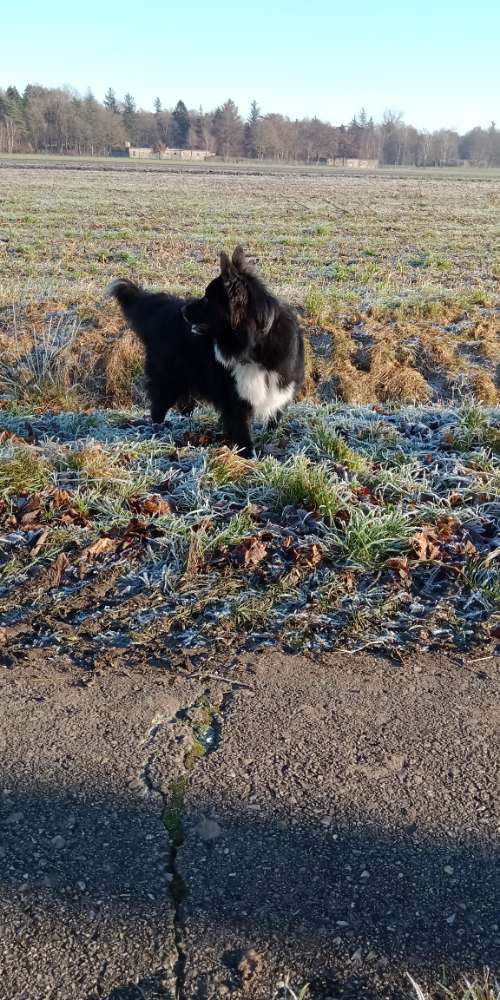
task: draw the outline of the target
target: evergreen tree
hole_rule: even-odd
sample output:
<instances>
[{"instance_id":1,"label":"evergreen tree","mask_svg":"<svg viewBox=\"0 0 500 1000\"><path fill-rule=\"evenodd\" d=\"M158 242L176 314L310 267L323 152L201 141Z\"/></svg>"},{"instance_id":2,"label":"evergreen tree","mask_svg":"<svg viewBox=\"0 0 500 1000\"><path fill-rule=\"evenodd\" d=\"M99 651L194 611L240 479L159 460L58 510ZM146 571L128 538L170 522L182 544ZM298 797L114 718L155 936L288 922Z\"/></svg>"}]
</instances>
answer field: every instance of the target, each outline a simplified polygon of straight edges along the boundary
<instances>
[{"instance_id":1,"label":"evergreen tree","mask_svg":"<svg viewBox=\"0 0 500 1000\"><path fill-rule=\"evenodd\" d=\"M243 147L244 155L255 158L257 155L257 146L256 142L257 134L257 127L260 120L261 122L261 110L254 98L251 104L248 119L244 126L243 141Z\"/></svg>"},{"instance_id":2,"label":"evergreen tree","mask_svg":"<svg viewBox=\"0 0 500 1000\"><path fill-rule=\"evenodd\" d=\"M174 148L186 148L188 144L188 138L190 126L190 117L187 109L183 101L179 100L172 114L172 141Z\"/></svg>"},{"instance_id":3,"label":"evergreen tree","mask_svg":"<svg viewBox=\"0 0 500 1000\"><path fill-rule=\"evenodd\" d=\"M156 97L154 101L154 108L155 114L160 114L162 110L162 108L161 101L159 97Z\"/></svg>"},{"instance_id":4,"label":"evergreen tree","mask_svg":"<svg viewBox=\"0 0 500 1000\"><path fill-rule=\"evenodd\" d=\"M119 111L118 104L114 90L110 87L106 93L103 102L105 109L117 115Z\"/></svg>"},{"instance_id":5,"label":"evergreen tree","mask_svg":"<svg viewBox=\"0 0 500 1000\"><path fill-rule=\"evenodd\" d=\"M261 110L257 103L258 102L254 99L251 104L249 116L248 121L250 128L254 129L258 122L261 117Z\"/></svg>"},{"instance_id":6,"label":"evergreen tree","mask_svg":"<svg viewBox=\"0 0 500 1000\"><path fill-rule=\"evenodd\" d=\"M216 153L225 157L231 155L238 155L241 151L242 147L243 133L242 122L238 112L238 108L230 98L220 107L216 109L212 121L212 129L216 142Z\"/></svg>"},{"instance_id":7,"label":"evergreen tree","mask_svg":"<svg viewBox=\"0 0 500 1000\"><path fill-rule=\"evenodd\" d=\"M132 143L135 138L135 127L137 116L136 106L135 101L131 94L127 93L124 98L122 115L123 121L129 139Z\"/></svg>"},{"instance_id":8,"label":"evergreen tree","mask_svg":"<svg viewBox=\"0 0 500 1000\"><path fill-rule=\"evenodd\" d=\"M202 107L200 106L198 114L195 121L194 130L196 146L199 149L206 149L206 133L204 116Z\"/></svg>"}]
</instances>

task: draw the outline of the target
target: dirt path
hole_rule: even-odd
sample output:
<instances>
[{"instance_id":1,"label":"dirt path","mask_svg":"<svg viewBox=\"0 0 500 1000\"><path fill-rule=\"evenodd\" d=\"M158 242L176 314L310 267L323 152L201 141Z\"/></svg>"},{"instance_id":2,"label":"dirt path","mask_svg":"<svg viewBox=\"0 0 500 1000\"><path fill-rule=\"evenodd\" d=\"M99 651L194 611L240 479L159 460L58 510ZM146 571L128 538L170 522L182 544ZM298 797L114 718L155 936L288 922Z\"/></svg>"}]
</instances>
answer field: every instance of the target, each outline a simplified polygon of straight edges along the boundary
<instances>
[{"instance_id":1,"label":"dirt path","mask_svg":"<svg viewBox=\"0 0 500 1000\"><path fill-rule=\"evenodd\" d=\"M309 981L314 1000L343 997L408 998L405 970L422 979L441 977L443 970L500 969L499 737L500 691L497 660L423 656L399 666L363 654L330 656L320 662L268 652L240 660L234 668L212 665L211 676L173 675L151 669L97 673L89 681L61 660L5 670L1 679L2 790L2 852L0 998L30 1000L132 1000L177 997L181 1000L214 1000L226 996L271 1000L285 974L296 989ZM200 757L201 720L211 720L212 751ZM165 821L174 838L173 847L166 836Z\"/></svg>"}]
</instances>

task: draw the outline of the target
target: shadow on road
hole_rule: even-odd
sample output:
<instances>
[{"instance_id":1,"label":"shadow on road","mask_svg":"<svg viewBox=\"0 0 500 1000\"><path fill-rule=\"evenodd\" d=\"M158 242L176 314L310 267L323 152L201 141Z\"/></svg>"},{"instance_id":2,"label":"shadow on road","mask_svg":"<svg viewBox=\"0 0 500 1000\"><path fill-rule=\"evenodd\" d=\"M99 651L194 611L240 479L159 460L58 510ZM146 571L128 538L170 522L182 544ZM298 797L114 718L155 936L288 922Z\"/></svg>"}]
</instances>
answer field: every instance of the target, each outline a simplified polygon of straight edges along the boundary
<instances>
[{"instance_id":1,"label":"shadow on road","mask_svg":"<svg viewBox=\"0 0 500 1000\"><path fill-rule=\"evenodd\" d=\"M182 909L191 944L196 944L197 934L218 938L222 951L234 942L271 941L274 950L293 951L309 972L313 951L317 981L330 974L336 952L372 954L375 964L381 960L414 970L456 965L463 970L500 967L500 851L479 841L464 843L437 841L410 827L394 834L374 828L359 816L334 829L269 815L263 817L243 809L237 815L211 800L185 818L185 839L175 862L188 890ZM13 788L12 776L6 776L3 783L10 789L1 799L2 862L0 896L4 966L15 959L18 969L33 961L25 941L36 937L41 963L51 962L50 946L44 959L43 935L54 933L72 950L98 954L102 920L115 926L117 935L140 936L146 924L158 935L173 912L169 891L169 847L158 811L138 796L113 800L98 794L91 801L70 790ZM131 985L103 994L110 1000L165 996L153 970L147 990ZM218 824L217 835L209 842L200 827L200 818L215 811Z\"/></svg>"}]
</instances>

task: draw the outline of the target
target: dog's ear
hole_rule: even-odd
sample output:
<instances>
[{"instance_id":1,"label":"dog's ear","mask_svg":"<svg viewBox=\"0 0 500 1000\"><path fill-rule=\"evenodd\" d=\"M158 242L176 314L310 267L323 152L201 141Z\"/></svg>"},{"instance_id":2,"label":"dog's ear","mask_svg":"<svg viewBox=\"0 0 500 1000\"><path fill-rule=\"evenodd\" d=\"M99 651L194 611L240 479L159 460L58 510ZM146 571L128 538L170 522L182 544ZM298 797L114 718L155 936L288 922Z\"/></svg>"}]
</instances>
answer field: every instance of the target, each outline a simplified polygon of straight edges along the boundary
<instances>
[{"instance_id":1,"label":"dog's ear","mask_svg":"<svg viewBox=\"0 0 500 1000\"><path fill-rule=\"evenodd\" d=\"M248 302L248 290L244 281L242 281L237 274L234 277L225 283L229 304L231 329L235 330L239 329L243 324L246 317Z\"/></svg>"},{"instance_id":2,"label":"dog's ear","mask_svg":"<svg viewBox=\"0 0 500 1000\"><path fill-rule=\"evenodd\" d=\"M238 245L233 252L232 261L233 266L239 271L242 272L247 269L247 261L244 249L241 245Z\"/></svg>"},{"instance_id":3,"label":"dog's ear","mask_svg":"<svg viewBox=\"0 0 500 1000\"><path fill-rule=\"evenodd\" d=\"M233 254L233 261L231 261L226 253L222 252L220 255L221 275L228 298L231 329L236 330L241 326L245 318L248 302L248 291L245 283L241 276L240 272L235 265Z\"/></svg>"},{"instance_id":4,"label":"dog's ear","mask_svg":"<svg viewBox=\"0 0 500 1000\"><path fill-rule=\"evenodd\" d=\"M227 254L223 250L220 254L220 262L221 272L223 279L228 279L231 274L231 262Z\"/></svg>"},{"instance_id":5,"label":"dog's ear","mask_svg":"<svg viewBox=\"0 0 500 1000\"><path fill-rule=\"evenodd\" d=\"M276 319L276 309L274 303L270 301L265 304L265 305L259 318L261 325L262 333L266 335L269 333Z\"/></svg>"}]
</instances>

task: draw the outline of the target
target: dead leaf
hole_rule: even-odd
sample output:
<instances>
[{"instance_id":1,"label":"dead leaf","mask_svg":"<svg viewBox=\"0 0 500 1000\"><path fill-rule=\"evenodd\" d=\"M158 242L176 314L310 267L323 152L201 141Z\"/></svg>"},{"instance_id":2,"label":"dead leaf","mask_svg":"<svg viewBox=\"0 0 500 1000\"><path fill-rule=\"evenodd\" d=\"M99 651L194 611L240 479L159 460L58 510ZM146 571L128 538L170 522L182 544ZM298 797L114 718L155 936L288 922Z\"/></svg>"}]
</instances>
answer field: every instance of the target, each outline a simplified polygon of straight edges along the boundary
<instances>
[{"instance_id":1,"label":"dead leaf","mask_svg":"<svg viewBox=\"0 0 500 1000\"><path fill-rule=\"evenodd\" d=\"M413 551L419 561L432 561L441 557L441 550L439 540L431 526L424 525L421 530L414 535L410 540L410 544Z\"/></svg>"},{"instance_id":2,"label":"dead leaf","mask_svg":"<svg viewBox=\"0 0 500 1000\"><path fill-rule=\"evenodd\" d=\"M13 432L6 429L0 432L0 445L5 444L7 441L11 444L25 444L27 443L25 438L20 437Z\"/></svg>"},{"instance_id":3,"label":"dead leaf","mask_svg":"<svg viewBox=\"0 0 500 1000\"><path fill-rule=\"evenodd\" d=\"M85 516L82 512L75 508L71 508L60 516L60 523L65 525L72 524L79 526L87 526L91 523L89 518Z\"/></svg>"},{"instance_id":4,"label":"dead leaf","mask_svg":"<svg viewBox=\"0 0 500 1000\"><path fill-rule=\"evenodd\" d=\"M252 568L260 564L267 557L267 547L256 535L243 541L236 549L234 553L235 559L247 568Z\"/></svg>"},{"instance_id":5,"label":"dead leaf","mask_svg":"<svg viewBox=\"0 0 500 1000\"><path fill-rule=\"evenodd\" d=\"M35 558L43 546L47 538L49 533L48 529L43 529L36 540L30 551L30 555Z\"/></svg>"},{"instance_id":6,"label":"dead leaf","mask_svg":"<svg viewBox=\"0 0 500 1000\"><path fill-rule=\"evenodd\" d=\"M322 561L324 553L322 547L316 543L312 543L295 549L294 554L296 561L311 568L316 567Z\"/></svg>"},{"instance_id":7,"label":"dead leaf","mask_svg":"<svg viewBox=\"0 0 500 1000\"><path fill-rule=\"evenodd\" d=\"M444 447L453 448L455 444L455 436L452 431L448 431L442 436L441 441L441 446Z\"/></svg>"},{"instance_id":8,"label":"dead leaf","mask_svg":"<svg viewBox=\"0 0 500 1000\"><path fill-rule=\"evenodd\" d=\"M172 509L170 503L159 495L155 494L143 498L139 497L130 499L130 505L135 512L150 515L150 516L172 514Z\"/></svg>"},{"instance_id":9,"label":"dead leaf","mask_svg":"<svg viewBox=\"0 0 500 1000\"><path fill-rule=\"evenodd\" d=\"M495 560L500 556L500 547L497 547L488 554L484 560L483 566L487 567Z\"/></svg>"},{"instance_id":10,"label":"dead leaf","mask_svg":"<svg viewBox=\"0 0 500 1000\"><path fill-rule=\"evenodd\" d=\"M386 566L398 573L398 574L402 579L408 577L409 573L409 564L406 556L400 556L398 557L393 557L387 560Z\"/></svg>"},{"instance_id":11,"label":"dead leaf","mask_svg":"<svg viewBox=\"0 0 500 1000\"><path fill-rule=\"evenodd\" d=\"M473 556L477 554L477 550L474 544L469 540L468 540L463 543L461 543L455 547L455 552L456 554Z\"/></svg>"},{"instance_id":12,"label":"dead leaf","mask_svg":"<svg viewBox=\"0 0 500 1000\"><path fill-rule=\"evenodd\" d=\"M132 518L125 529L124 535L118 543L118 551L120 552L134 544L138 541L142 539L158 537L164 535L164 530L152 523L147 523L136 518Z\"/></svg>"},{"instance_id":13,"label":"dead leaf","mask_svg":"<svg viewBox=\"0 0 500 1000\"><path fill-rule=\"evenodd\" d=\"M36 512L40 511L42 498L40 494L35 493L26 499L19 507L18 515L22 518L28 513Z\"/></svg>"},{"instance_id":14,"label":"dead leaf","mask_svg":"<svg viewBox=\"0 0 500 1000\"><path fill-rule=\"evenodd\" d=\"M55 507L59 508L70 504L73 497L69 492L64 490L57 489L51 494L52 501Z\"/></svg>"},{"instance_id":15,"label":"dead leaf","mask_svg":"<svg viewBox=\"0 0 500 1000\"><path fill-rule=\"evenodd\" d=\"M96 541L83 549L79 561L80 562L84 560L86 561L115 551L118 545L118 540L106 536L97 539Z\"/></svg>"},{"instance_id":16,"label":"dead leaf","mask_svg":"<svg viewBox=\"0 0 500 1000\"><path fill-rule=\"evenodd\" d=\"M457 533L457 532L461 527L461 522L456 518L450 515L444 515L438 519L435 526L440 540L447 541L451 540Z\"/></svg>"},{"instance_id":17,"label":"dead leaf","mask_svg":"<svg viewBox=\"0 0 500 1000\"><path fill-rule=\"evenodd\" d=\"M33 529L38 525L40 517L40 509L35 510L31 511L22 514L19 520L19 526L23 528L29 528Z\"/></svg>"},{"instance_id":18,"label":"dead leaf","mask_svg":"<svg viewBox=\"0 0 500 1000\"><path fill-rule=\"evenodd\" d=\"M59 586L61 582L63 574L70 564L69 560L64 552L61 552L53 564L48 569L45 576L45 581L48 587L50 588Z\"/></svg>"}]
</instances>

